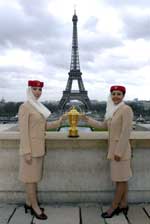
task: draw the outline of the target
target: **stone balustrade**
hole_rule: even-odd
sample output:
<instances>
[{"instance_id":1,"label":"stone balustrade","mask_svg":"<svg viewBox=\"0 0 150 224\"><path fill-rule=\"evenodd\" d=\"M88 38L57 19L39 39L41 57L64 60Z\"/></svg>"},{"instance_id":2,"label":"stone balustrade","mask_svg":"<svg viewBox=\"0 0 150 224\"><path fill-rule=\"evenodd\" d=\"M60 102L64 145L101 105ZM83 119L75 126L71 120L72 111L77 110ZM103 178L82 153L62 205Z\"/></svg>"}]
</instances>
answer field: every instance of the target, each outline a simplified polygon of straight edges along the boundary
<instances>
[{"instance_id":1,"label":"stone balustrade","mask_svg":"<svg viewBox=\"0 0 150 224\"><path fill-rule=\"evenodd\" d=\"M76 138L68 138L67 133L59 132L46 132L46 151L47 151L44 162L44 167L43 178L39 185L39 192L40 200L46 203L62 203L66 202L71 203L95 203L99 202L108 203L112 200L114 189L114 184L110 181L109 166L109 162L106 158L107 152L107 148L108 132L98 132L80 133L80 137ZM24 202L24 185L18 180L19 158L19 132L10 132L0 132L0 201L9 202ZM150 202L150 132L146 131L138 132L133 131L131 135L132 157L133 176L129 182L129 202Z\"/></svg>"}]
</instances>

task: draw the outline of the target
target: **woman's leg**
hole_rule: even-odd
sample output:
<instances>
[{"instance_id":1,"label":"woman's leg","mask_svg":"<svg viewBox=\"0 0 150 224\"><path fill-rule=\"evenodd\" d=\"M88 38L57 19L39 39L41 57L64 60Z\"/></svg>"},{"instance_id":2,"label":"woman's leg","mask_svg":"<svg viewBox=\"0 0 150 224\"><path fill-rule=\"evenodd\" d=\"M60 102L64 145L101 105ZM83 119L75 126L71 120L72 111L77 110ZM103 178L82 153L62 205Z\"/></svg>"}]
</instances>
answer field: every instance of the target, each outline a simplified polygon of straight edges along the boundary
<instances>
[{"instance_id":1,"label":"woman's leg","mask_svg":"<svg viewBox=\"0 0 150 224\"><path fill-rule=\"evenodd\" d=\"M26 192L26 205L31 206L31 203L29 195L27 190L27 186L25 184Z\"/></svg>"},{"instance_id":2,"label":"woman's leg","mask_svg":"<svg viewBox=\"0 0 150 224\"><path fill-rule=\"evenodd\" d=\"M38 204L37 195L36 191L37 185L36 183L26 183L26 190L27 198L28 198L33 209L37 214L41 214L41 210Z\"/></svg>"},{"instance_id":3,"label":"woman's leg","mask_svg":"<svg viewBox=\"0 0 150 224\"><path fill-rule=\"evenodd\" d=\"M37 202L40 207L38 196L37 185L37 183L35 183L34 188L35 191L37 196Z\"/></svg>"},{"instance_id":4,"label":"woman's leg","mask_svg":"<svg viewBox=\"0 0 150 224\"><path fill-rule=\"evenodd\" d=\"M110 215L112 214L114 210L118 207L121 200L123 196L124 192L124 186L123 182L116 182L116 188L115 195L113 200L112 205L107 211L107 214Z\"/></svg>"},{"instance_id":5,"label":"woman's leg","mask_svg":"<svg viewBox=\"0 0 150 224\"><path fill-rule=\"evenodd\" d=\"M127 203L128 189L128 182L124 182L124 191L120 204L121 209L122 208L126 208L127 207Z\"/></svg>"},{"instance_id":6,"label":"woman's leg","mask_svg":"<svg viewBox=\"0 0 150 224\"><path fill-rule=\"evenodd\" d=\"M112 204L112 208L115 209L119 206L119 204L121 201L124 195L125 188L124 185L125 187L125 182L116 182L116 190L114 198Z\"/></svg>"}]
</instances>

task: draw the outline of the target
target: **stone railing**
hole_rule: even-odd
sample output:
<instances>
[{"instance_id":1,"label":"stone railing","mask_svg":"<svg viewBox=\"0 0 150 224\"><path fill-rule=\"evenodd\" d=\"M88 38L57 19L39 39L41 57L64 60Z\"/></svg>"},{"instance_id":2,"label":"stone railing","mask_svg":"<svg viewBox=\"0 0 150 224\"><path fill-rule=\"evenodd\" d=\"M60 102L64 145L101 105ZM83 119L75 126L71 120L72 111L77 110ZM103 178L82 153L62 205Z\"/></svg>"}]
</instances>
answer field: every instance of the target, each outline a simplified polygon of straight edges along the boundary
<instances>
[{"instance_id":1,"label":"stone railing","mask_svg":"<svg viewBox=\"0 0 150 224\"><path fill-rule=\"evenodd\" d=\"M110 202L112 199L114 190L114 186L110 179L109 162L106 158L107 152L107 146L108 132L102 132L80 133L80 137L76 138L68 138L67 133L59 132L46 132L46 147L47 151L44 162L44 168L43 179L39 184L39 190L40 200L51 203L58 203L71 202L69 203ZM18 180L19 158L19 132L1 132L0 135L0 201L14 202L22 202L24 199L24 185ZM133 176L129 182L129 202L150 202L150 132L139 132L132 132L131 138L132 152L132 158Z\"/></svg>"}]
</instances>

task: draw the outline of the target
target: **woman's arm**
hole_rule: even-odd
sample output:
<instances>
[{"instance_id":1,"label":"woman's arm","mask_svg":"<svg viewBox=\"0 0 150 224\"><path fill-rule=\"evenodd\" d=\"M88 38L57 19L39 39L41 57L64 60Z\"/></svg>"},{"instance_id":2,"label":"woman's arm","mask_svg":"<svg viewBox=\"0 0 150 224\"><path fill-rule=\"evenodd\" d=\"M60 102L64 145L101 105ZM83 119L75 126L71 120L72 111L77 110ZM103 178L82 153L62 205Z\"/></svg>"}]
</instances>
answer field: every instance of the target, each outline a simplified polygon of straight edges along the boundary
<instances>
[{"instance_id":1,"label":"woman's arm","mask_svg":"<svg viewBox=\"0 0 150 224\"><path fill-rule=\"evenodd\" d=\"M67 114L63 114L59 119L55 121L49 122L46 123L46 130L60 127L65 120L67 119L68 115Z\"/></svg>"},{"instance_id":2,"label":"woman's arm","mask_svg":"<svg viewBox=\"0 0 150 224\"><path fill-rule=\"evenodd\" d=\"M81 115L81 119L86 122L91 126L95 128L103 128L107 129L107 121L105 120L101 122L94 119L90 117L85 115Z\"/></svg>"},{"instance_id":3,"label":"woman's arm","mask_svg":"<svg viewBox=\"0 0 150 224\"><path fill-rule=\"evenodd\" d=\"M50 122L47 122L46 125L46 130L50 129L54 129L60 127L61 123L61 121L59 118L58 120Z\"/></svg>"}]
</instances>

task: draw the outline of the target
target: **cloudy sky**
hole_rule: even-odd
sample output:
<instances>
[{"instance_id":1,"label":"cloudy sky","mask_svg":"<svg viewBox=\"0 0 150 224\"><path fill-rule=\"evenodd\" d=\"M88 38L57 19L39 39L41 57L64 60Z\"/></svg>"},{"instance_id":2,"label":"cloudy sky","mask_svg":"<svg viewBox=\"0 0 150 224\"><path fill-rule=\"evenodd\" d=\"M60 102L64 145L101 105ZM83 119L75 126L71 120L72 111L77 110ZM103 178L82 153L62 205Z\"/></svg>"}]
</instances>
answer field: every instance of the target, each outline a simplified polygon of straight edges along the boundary
<instances>
[{"instance_id":1,"label":"cloudy sky","mask_svg":"<svg viewBox=\"0 0 150 224\"><path fill-rule=\"evenodd\" d=\"M38 79L45 82L45 86L41 100L59 100L62 96L62 92L66 87L71 58L72 30L72 18L75 4L78 17L78 37L79 45L80 67L83 74L82 78L90 99L106 100L111 85L118 84L125 85L127 89L126 100L131 100L135 98L147 100L150 100L150 1L146 0L55 0L0 0L0 100L3 96L7 101L21 101L26 99L26 88L28 79ZM73 82L73 89L78 89L77 83Z\"/></svg>"}]
</instances>

